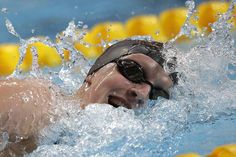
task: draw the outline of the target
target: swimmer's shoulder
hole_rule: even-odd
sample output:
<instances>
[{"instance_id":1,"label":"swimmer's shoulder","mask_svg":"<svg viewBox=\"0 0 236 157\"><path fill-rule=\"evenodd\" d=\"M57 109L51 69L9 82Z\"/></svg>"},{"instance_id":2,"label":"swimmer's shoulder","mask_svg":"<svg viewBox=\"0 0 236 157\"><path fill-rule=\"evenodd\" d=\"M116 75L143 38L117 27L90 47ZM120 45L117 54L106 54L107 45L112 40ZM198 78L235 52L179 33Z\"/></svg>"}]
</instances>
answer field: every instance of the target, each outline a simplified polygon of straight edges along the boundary
<instances>
[{"instance_id":1,"label":"swimmer's shoulder","mask_svg":"<svg viewBox=\"0 0 236 157\"><path fill-rule=\"evenodd\" d=\"M10 132L15 132L15 128L11 127L11 123L17 123L23 125L24 131L22 129L18 129L19 134L34 134L34 132L48 124L50 117L49 117L51 109L55 102L55 92L53 86L48 81L44 80L24 79L26 80L11 79L9 80L0 80L0 109L1 115L0 119L4 119L4 114L8 120L5 124L5 128Z\"/></svg>"},{"instance_id":2,"label":"swimmer's shoulder","mask_svg":"<svg viewBox=\"0 0 236 157\"><path fill-rule=\"evenodd\" d=\"M23 80L13 79L8 80L0 80L0 123L1 127L0 132L4 131L8 133L10 138L10 142L14 142L9 145L6 151L11 151L15 150L21 152L21 144L25 148L29 149L29 151L35 149L35 145L31 146L30 144L36 143L38 134L40 130L49 125L51 120L54 118L52 107L55 103L56 99L55 94L56 90L54 86L50 82L46 80L37 79L27 79ZM21 141L14 144L15 136L22 137Z\"/></svg>"},{"instance_id":3,"label":"swimmer's shoulder","mask_svg":"<svg viewBox=\"0 0 236 157\"><path fill-rule=\"evenodd\" d=\"M33 94L37 94L35 98L42 96L50 97L54 95L52 94L55 94L56 87L53 86L49 81L41 79L9 79L5 80L0 80L0 97L4 99L10 96L12 98L18 94L20 94L17 96L22 96L25 94L23 93L29 94L29 96Z\"/></svg>"},{"instance_id":4,"label":"swimmer's shoulder","mask_svg":"<svg viewBox=\"0 0 236 157\"><path fill-rule=\"evenodd\" d=\"M51 100L55 94L55 89L51 83L45 80L39 79L22 79L24 80L16 79L10 79L8 80L0 80L0 100L5 101L11 101L19 99L21 99L19 103L24 103L22 104L29 102L33 103L34 100L39 100L40 98L41 102L39 103L46 101ZM35 106L36 104L38 102L34 102Z\"/></svg>"}]
</instances>

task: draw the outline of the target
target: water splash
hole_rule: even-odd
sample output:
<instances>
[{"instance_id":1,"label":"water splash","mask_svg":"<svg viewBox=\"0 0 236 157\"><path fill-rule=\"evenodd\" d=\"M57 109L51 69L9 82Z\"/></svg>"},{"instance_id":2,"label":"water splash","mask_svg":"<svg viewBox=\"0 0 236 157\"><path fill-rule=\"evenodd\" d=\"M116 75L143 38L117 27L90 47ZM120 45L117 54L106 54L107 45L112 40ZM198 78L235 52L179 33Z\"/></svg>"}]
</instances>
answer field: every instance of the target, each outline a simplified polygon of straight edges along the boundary
<instances>
[{"instance_id":1,"label":"water splash","mask_svg":"<svg viewBox=\"0 0 236 157\"><path fill-rule=\"evenodd\" d=\"M3 132L0 139L0 151L4 150L8 143L9 137L8 133L7 132Z\"/></svg>"},{"instance_id":2,"label":"water splash","mask_svg":"<svg viewBox=\"0 0 236 157\"><path fill-rule=\"evenodd\" d=\"M56 38L60 40L57 44L61 49L68 50L70 53L70 62L64 62L62 67L59 73L59 78L64 82L63 86L70 91L76 88L77 89L82 83L87 74L88 71L91 66L91 62L82 55L82 53L77 50L76 50L74 46L76 42L78 42L84 45L87 43L82 42L82 40L86 34L87 32L88 26L83 24L80 20L76 26L74 21L71 21L68 26L61 34L57 34ZM85 67L81 68L81 66L82 65Z\"/></svg>"},{"instance_id":3,"label":"water splash","mask_svg":"<svg viewBox=\"0 0 236 157\"><path fill-rule=\"evenodd\" d=\"M198 123L207 123L212 122L221 117L235 115L236 111L236 98L235 100L236 87L235 80L229 78L228 74L233 72L229 68L229 64L235 65L235 54L234 41L230 33L231 26L226 22L230 19L231 6L229 10L226 14L221 15L221 19L212 25L212 33L204 36L200 35L193 39L194 45L182 50L177 49L175 43L176 38L166 45L164 51L166 55L167 63L163 67L168 71L174 70L178 71L179 81L177 86L172 89L171 94L172 98L169 100L159 99L153 102L154 105L137 111L129 110L122 108L115 109L108 105L98 104L90 105L84 110L75 107L80 105L75 102L69 101L58 100L55 114L59 115L60 119L41 132L40 143L38 148L33 153L25 156L119 156L160 156L167 157L172 156L178 152L179 142L181 138L191 125ZM76 78L80 80L86 74L85 70L83 74L77 77L74 67L73 59L77 57L79 58L77 65L90 64L84 58L80 58L80 54L73 48L73 43L83 38L84 33L82 28L84 24L80 21L77 25L73 22L70 22L68 27L62 34L58 34L59 43L54 43L48 39L44 39L32 38L28 40L22 40L21 47L22 56L24 56L25 48L31 43L38 41L42 42L59 50L67 49L73 52L70 64L64 63L61 69L54 73L63 83L62 88L67 87L73 89L77 85ZM191 15L195 12L194 2L190 0L187 4L189 11L186 22L180 33L182 35L191 36L191 31L197 31L188 22ZM177 57L177 65L174 69L170 69L167 65L168 62L173 62L173 57ZM137 36L132 39L138 39L151 40L149 36L145 37ZM104 42L103 45L112 44L117 41L109 43ZM33 47L34 54L37 54L36 50ZM63 58L63 51L59 53Z\"/></svg>"},{"instance_id":4,"label":"water splash","mask_svg":"<svg viewBox=\"0 0 236 157\"><path fill-rule=\"evenodd\" d=\"M23 78L29 76L25 75L19 67L23 63L28 47L33 44L39 42L44 44L52 48L54 47L63 60L63 63L59 71L54 71L50 69L46 70L46 74L41 74L43 73L39 68L39 66L37 62L38 58L37 48L32 46L31 51L33 58L32 70L30 73L31 76L36 77L42 77L46 79L47 76L51 80L55 80L55 78L59 79L63 82L60 87L66 87L65 89L69 90L70 93L79 87L82 83L88 71L91 66L91 62L86 59L81 53L74 48L75 42L79 42L83 38L86 33L87 29L87 25L82 25L84 24L78 21L78 25L75 25L74 21L71 21L66 29L61 33L57 34L56 39L57 37L57 42L53 42L49 37L40 38L34 37L27 39L22 39L18 33L15 30L10 20L6 19L6 26L9 32L13 35L19 38L20 42L19 53L20 51L20 57L16 68L12 75L11 75L6 78ZM64 61L64 50L70 51L70 56L69 61ZM83 68L79 67L84 64Z\"/></svg>"},{"instance_id":5,"label":"water splash","mask_svg":"<svg viewBox=\"0 0 236 157\"><path fill-rule=\"evenodd\" d=\"M8 10L7 8L1 8L1 13L5 14L9 11Z\"/></svg>"},{"instance_id":6,"label":"water splash","mask_svg":"<svg viewBox=\"0 0 236 157\"><path fill-rule=\"evenodd\" d=\"M6 18L5 20L5 24L9 33L10 33L18 38L22 38L20 36L15 30L10 20Z\"/></svg>"},{"instance_id":7,"label":"water splash","mask_svg":"<svg viewBox=\"0 0 236 157\"><path fill-rule=\"evenodd\" d=\"M84 110L76 110L73 108L68 107L66 108L68 115L51 127L43 131L41 135L41 143L42 147L39 148L34 152L30 156L40 155L39 156L45 155L49 156L53 154L63 156L73 155L78 156L101 156L105 155L112 156L143 156L158 156L164 153L167 156L175 151L175 144L170 143L170 141L175 139L169 136L169 129L173 128L177 131L180 127L173 123L167 122L169 118L169 114L160 115L166 111L166 109L172 105L166 103L167 104L163 104L163 111L158 112L161 114L156 115L157 108L153 109L149 116L140 115L140 117L135 116L134 111L121 108L115 109L112 107L107 105L97 104L91 105ZM168 153L163 145L170 147ZM171 106L173 110L176 107ZM52 145L53 142L56 145Z\"/></svg>"},{"instance_id":8,"label":"water splash","mask_svg":"<svg viewBox=\"0 0 236 157\"><path fill-rule=\"evenodd\" d=\"M195 21L199 18L197 16L196 18L195 12L196 14L195 4L194 0L187 0L185 3L187 10L186 20L185 21L182 27L181 27L180 31L174 38L169 41L169 43L173 43L179 38L183 36L185 36L191 39L192 38L197 34L199 33L197 27L191 23L193 22L191 21Z\"/></svg>"},{"instance_id":9,"label":"water splash","mask_svg":"<svg viewBox=\"0 0 236 157\"><path fill-rule=\"evenodd\" d=\"M34 76L35 77L41 77L42 73L42 72L38 64L38 52L36 48L37 47L32 46L31 48L32 56L33 56L32 63L32 70L30 71L30 75Z\"/></svg>"},{"instance_id":10,"label":"water splash","mask_svg":"<svg viewBox=\"0 0 236 157\"><path fill-rule=\"evenodd\" d=\"M225 14L220 15L219 20L212 24L212 32L208 35L200 35L192 41L195 45L188 49L181 51L174 49L172 44L166 45L167 60L173 56L177 57L178 65L176 69L179 73L179 84L176 88L177 92L173 95L177 98L179 103L186 103L190 112L188 121L192 123L197 122L205 122L213 119L217 119L221 114L228 115L235 114L235 89L235 80L230 79L228 74L230 70L228 65L234 64L236 58L234 45L234 41L230 32L232 28L232 24L228 22L232 17L233 6L236 4L234 0ZM182 29L181 35L185 35L190 31L185 31L185 26Z\"/></svg>"}]
</instances>

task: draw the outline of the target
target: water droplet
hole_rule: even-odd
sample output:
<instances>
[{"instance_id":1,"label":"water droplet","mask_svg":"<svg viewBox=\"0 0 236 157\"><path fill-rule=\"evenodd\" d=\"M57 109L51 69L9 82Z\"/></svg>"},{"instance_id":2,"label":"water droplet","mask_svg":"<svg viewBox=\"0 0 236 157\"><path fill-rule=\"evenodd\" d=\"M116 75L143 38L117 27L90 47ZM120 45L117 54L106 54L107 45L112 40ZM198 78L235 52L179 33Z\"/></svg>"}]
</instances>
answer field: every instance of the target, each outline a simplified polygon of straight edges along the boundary
<instances>
[{"instance_id":1,"label":"water droplet","mask_svg":"<svg viewBox=\"0 0 236 157\"><path fill-rule=\"evenodd\" d=\"M194 0L187 0L185 3L186 7L190 10L193 10L195 8L195 4Z\"/></svg>"},{"instance_id":2,"label":"water droplet","mask_svg":"<svg viewBox=\"0 0 236 157\"><path fill-rule=\"evenodd\" d=\"M83 28L84 29L88 29L88 25L83 25L82 29Z\"/></svg>"},{"instance_id":3,"label":"water droplet","mask_svg":"<svg viewBox=\"0 0 236 157\"><path fill-rule=\"evenodd\" d=\"M160 31L156 31L156 33L154 33L158 36L160 33Z\"/></svg>"},{"instance_id":4,"label":"water droplet","mask_svg":"<svg viewBox=\"0 0 236 157\"><path fill-rule=\"evenodd\" d=\"M83 25L83 21L78 21L78 26L82 26Z\"/></svg>"},{"instance_id":5,"label":"water droplet","mask_svg":"<svg viewBox=\"0 0 236 157\"><path fill-rule=\"evenodd\" d=\"M29 100L29 97L25 95L24 96L23 94L22 99L26 104Z\"/></svg>"},{"instance_id":6,"label":"water droplet","mask_svg":"<svg viewBox=\"0 0 236 157\"><path fill-rule=\"evenodd\" d=\"M0 151L4 150L8 143L9 138L9 134L7 132L3 132L1 136L0 137Z\"/></svg>"},{"instance_id":7,"label":"water droplet","mask_svg":"<svg viewBox=\"0 0 236 157\"><path fill-rule=\"evenodd\" d=\"M97 36L97 37L101 37L102 35L102 33L98 33Z\"/></svg>"},{"instance_id":8,"label":"water droplet","mask_svg":"<svg viewBox=\"0 0 236 157\"><path fill-rule=\"evenodd\" d=\"M8 10L7 8L1 8L1 12L5 14L9 11Z\"/></svg>"},{"instance_id":9,"label":"water droplet","mask_svg":"<svg viewBox=\"0 0 236 157\"><path fill-rule=\"evenodd\" d=\"M10 20L6 18L5 23L5 24L7 28L8 32L17 37L20 38L20 37L16 31L15 30Z\"/></svg>"}]
</instances>

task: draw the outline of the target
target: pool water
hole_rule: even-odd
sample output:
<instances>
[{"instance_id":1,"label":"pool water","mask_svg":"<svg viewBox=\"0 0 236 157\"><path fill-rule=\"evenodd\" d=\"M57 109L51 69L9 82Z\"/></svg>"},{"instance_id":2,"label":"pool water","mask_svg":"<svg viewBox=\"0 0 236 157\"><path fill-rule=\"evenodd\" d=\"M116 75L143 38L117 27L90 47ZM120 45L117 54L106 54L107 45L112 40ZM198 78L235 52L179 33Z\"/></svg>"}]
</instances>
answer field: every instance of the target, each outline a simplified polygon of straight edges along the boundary
<instances>
[{"instance_id":1,"label":"pool water","mask_svg":"<svg viewBox=\"0 0 236 157\"><path fill-rule=\"evenodd\" d=\"M197 34L193 40L184 46L179 45L173 40L165 45L165 53L168 61L175 55L178 59L176 71L178 71L179 81L178 85L171 89L171 100L160 99L150 102L147 107L135 110L130 110L123 108L114 108L106 104L94 104L90 105L84 110L74 108L75 101L65 101L58 98L55 114L60 115L60 119L48 127L41 131L39 146L36 150L27 156L89 156L112 156L116 157L135 156L155 156L167 157L182 153L190 152L194 151L203 154L208 154L215 146L236 142L236 83L236 68L235 63L236 59L234 38L230 30L230 25L226 22L230 16L230 11L224 15L213 25L214 31L208 35ZM36 69L30 73L35 77L43 77L50 80L62 88L68 93L75 91L82 83L86 73L91 64L80 56L74 56L80 59L74 64L64 65L55 69ZM194 29L188 22L186 27L180 32L185 35L191 36L190 31ZM80 75L74 71L76 68L82 64L84 68ZM23 46L31 40L21 40ZM165 66L166 71L173 70ZM15 72L14 77L21 75ZM49 45L55 46L55 43L49 43ZM63 44L59 46L69 46ZM12 29L12 34L15 34Z\"/></svg>"},{"instance_id":2,"label":"pool water","mask_svg":"<svg viewBox=\"0 0 236 157\"><path fill-rule=\"evenodd\" d=\"M180 144L178 148L180 155L181 153L192 152L196 152L203 155L208 154L217 146L226 144L235 143L236 139L236 131L235 133L236 120L235 113L234 115L224 116L216 120L207 122L208 123L199 123L190 125L188 129L185 130L185 132L180 141Z\"/></svg>"}]
</instances>

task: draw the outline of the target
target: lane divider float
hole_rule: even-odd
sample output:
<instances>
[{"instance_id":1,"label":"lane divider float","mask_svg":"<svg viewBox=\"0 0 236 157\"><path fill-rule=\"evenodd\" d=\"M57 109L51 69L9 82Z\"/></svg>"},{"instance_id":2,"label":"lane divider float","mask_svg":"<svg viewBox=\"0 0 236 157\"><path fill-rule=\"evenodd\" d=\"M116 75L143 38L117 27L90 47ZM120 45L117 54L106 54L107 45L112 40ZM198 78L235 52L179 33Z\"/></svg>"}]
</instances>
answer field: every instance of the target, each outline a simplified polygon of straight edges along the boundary
<instances>
[{"instance_id":1,"label":"lane divider float","mask_svg":"<svg viewBox=\"0 0 236 157\"><path fill-rule=\"evenodd\" d=\"M165 42L171 39L176 36L179 32L186 19L187 9L183 7L169 9L164 11L158 15L141 15L132 17L124 23L118 22L108 22L100 23L92 27L84 37L81 42L88 43L89 46L86 46L77 41L74 45L76 49L83 53L85 57L89 58L94 59L99 56L108 45L104 47L103 43L109 42L115 40L120 40L124 39L128 37L140 35L148 35L152 37L155 41ZM199 30L203 30L205 27L207 32L211 32L210 24L216 21L219 17L219 13L223 13L226 12L230 4L226 2L214 1L205 2L197 6L197 15L199 19L196 21L190 20L192 24L196 26ZM30 51L30 46L36 46L38 53L38 64L42 67L48 66L53 67L60 65L62 61L56 50L42 43L37 42L29 46L24 60L20 67L26 71L31 69L32 61L32 55ZM2 43L4 44L0 44L0 76L7 76L13 72L19 59L19 50L18 52L19 44L6 44ZM234 24L234 30L236 27L236 9L234 9L233 16L232 20ZM69 51L64 51L65 55L68 60L69 58ZM185 37L180 37L179 42L184 41L188 38Z\"/></svg>"}]
</instances>

